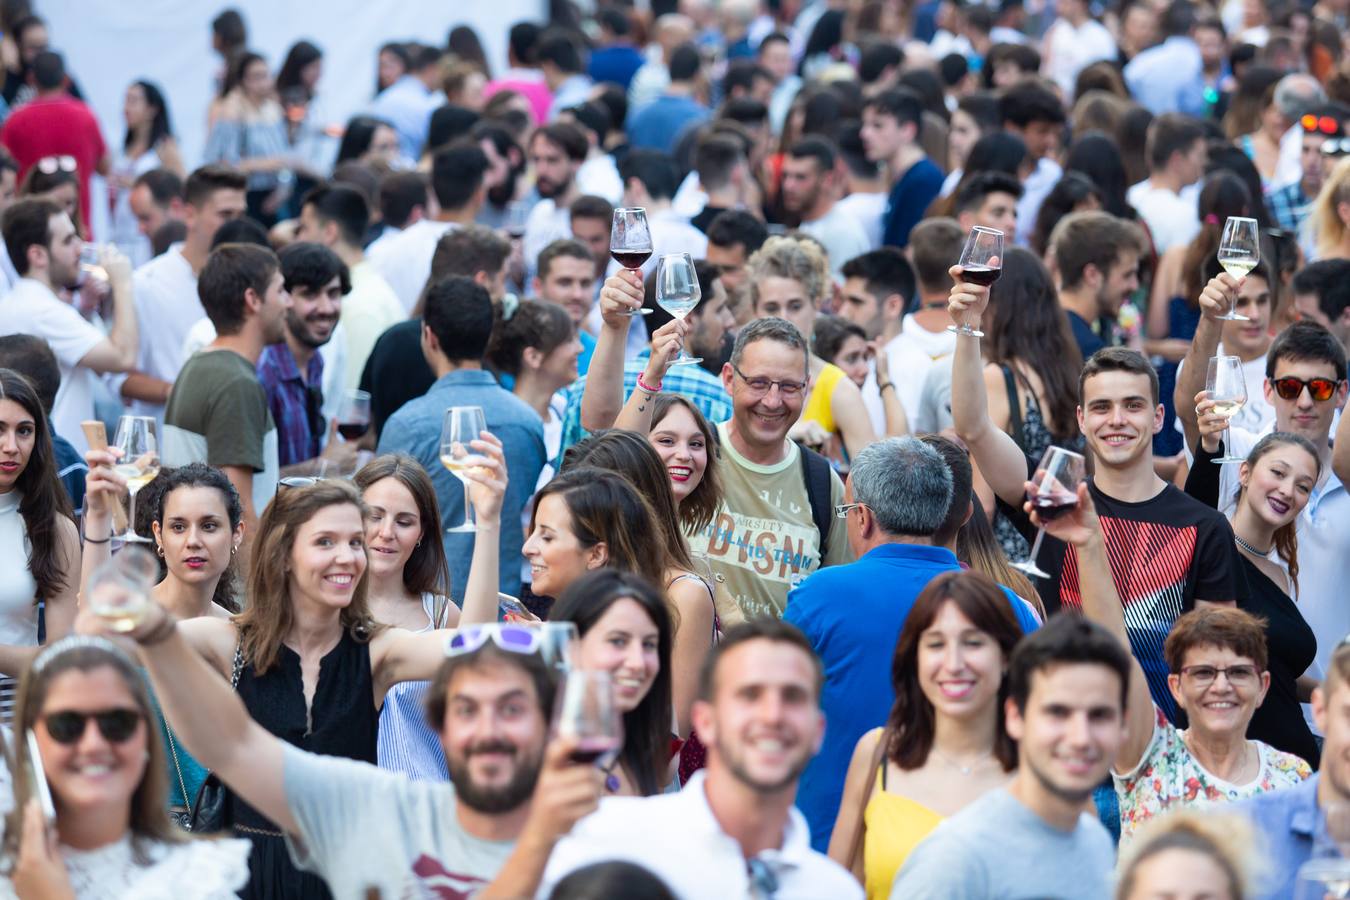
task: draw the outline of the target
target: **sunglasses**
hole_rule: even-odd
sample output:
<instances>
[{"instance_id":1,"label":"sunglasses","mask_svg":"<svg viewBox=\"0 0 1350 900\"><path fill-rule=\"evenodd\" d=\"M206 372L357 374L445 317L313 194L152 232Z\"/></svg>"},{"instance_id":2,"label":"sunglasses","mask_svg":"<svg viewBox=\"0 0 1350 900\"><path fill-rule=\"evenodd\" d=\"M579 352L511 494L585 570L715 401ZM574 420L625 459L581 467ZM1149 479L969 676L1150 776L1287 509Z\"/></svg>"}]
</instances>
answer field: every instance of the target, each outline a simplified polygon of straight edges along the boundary
<instances>
[{"instance_id":1,"label":"sunglasses","mask_svg":"<svg viewBox=\"0 0 1350 900\"><path fill-rule=\"evenodd\" d=\"M1299 123L1305 132L1312 132L1329 135L1337 135L1341 129L1340 124L1336 119L1330 116L1319 116L1312 114L1305 114L1300 118Z\"/></svg>"},{"instance_id":2,"label":"sunglasses","mask_svg":"<svg viewBox=\"0 0 1350 900\"><path fill-rule=\"evenodd\" d=\"M1272 385L1278 396L1286 400L1297 400L1306 386L1313 401L1323 402L1331 399L1339 384L1336 380L1325 378L1302 379L1291 376L1286 376L1272 381Z\"/></svg>"},{"instance_id":3,"label":"sunglasses","mask_svg":"<svg viewBox=\"0 0 1350 900\"><path fill-rule=\"evenodd\" d=\"M131 738L142 719L141 712L133 709L113 709L94 713L85 713L73 711L65 711L48 714L44 719L47 731L51 739L62 745L73 744L82 738L86 731L88 720L93 719L104 739L112 743L122 743Z\"/></svg>"},{"instance_id":4,"label":"sunglasses","mask_svg":"<svg viewBox=\"0 0 1350 900\"><path fill-rule=\"evenodd\" d=\"M454 657L476 652L490 640L504 651L522 654L538 653L543 641L542 630L507 624L496 623L469 627L457 630L446 642L445 652L447 657Z\"/></svg>"},{"instance_id":5,"label":"sunglasses","mask_svg":"<svg viewBox=\"0 0 1350 900\"><path fill-rule=\"evenodd\" d=\"M1330 156L1338 156L1350 153L1350 138L1328 138L1321 146L1320 151L1323 155Z\"/></svg>"},{"instance_id":6,"label":"sunglasses","mask_svg":"<svg viewBox=\"0 0 1350 900\"><path fill-rule=\"evenodd\" d=\"M77 171L77 161L74 156L66 155L44 157L36 163L37 169L44 175L54 175L59 171L73 173Z\"/></svg>"}]
</instances>

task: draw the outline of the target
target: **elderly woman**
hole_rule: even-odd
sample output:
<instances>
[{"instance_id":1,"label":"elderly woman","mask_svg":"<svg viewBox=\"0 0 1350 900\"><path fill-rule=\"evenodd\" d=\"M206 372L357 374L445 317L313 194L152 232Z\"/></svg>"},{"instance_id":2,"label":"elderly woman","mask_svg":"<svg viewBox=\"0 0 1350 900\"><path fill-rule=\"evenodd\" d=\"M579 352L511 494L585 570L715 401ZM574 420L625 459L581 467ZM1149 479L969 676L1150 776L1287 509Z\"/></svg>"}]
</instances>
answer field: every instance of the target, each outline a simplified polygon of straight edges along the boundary
<instances>
[{"instance_id":1,"label":"elderly woman","mask_svg":"<svg viewBox=\"0 0 1350 900\"><path fill-rule=\"evenodd\" d=\"M1312 776L1306 761L1245 736L1253 714L1265 697L1270 681L1265 633L1260 620L1238 609L1206 605L1178 617L1164 643L1164 657L1169 670L1168 682L1173 698L1189 720L1189 728L1179 729L1153 704L1140 662L1132 656L1133 671L1127 697L1127 735L1118 752L1112 773L1120 805L1122 845L1145 823L1162 814L1199 803L1227 802L1294 785ZM1085 486L1080 486L1078 508L1045 526L1052 535L1068 541L1083 529L1094 531L1101 529ZM1108 629L1128 647L1121 603L1085 594L1083 613Z\"/></svg>"}]
</instances>

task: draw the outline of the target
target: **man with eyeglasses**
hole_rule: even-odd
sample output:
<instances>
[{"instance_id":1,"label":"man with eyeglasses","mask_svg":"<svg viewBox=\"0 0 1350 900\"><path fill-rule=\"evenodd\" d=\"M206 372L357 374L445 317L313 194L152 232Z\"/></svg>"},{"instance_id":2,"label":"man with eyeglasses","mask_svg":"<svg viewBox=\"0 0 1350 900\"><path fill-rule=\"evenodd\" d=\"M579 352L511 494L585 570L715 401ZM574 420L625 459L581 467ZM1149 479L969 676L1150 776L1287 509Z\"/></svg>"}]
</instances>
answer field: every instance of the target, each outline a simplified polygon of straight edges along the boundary
<instances>
[{"instance_id":1,"label":"man with eyeglasses","mask_svg":"<svg viewBox=\"0 0 1350 900\"><path fill-rule=\"evenodd\" d=\"M802 629L830 676L822 695L822 707L830 724L820 750L803 775L796 803L810 824L813 846L822 852L827 850L838 811L846 774L856 744L868 730L883 725L895 699L888 675L902 626L918 596L935 576L961 568L954 551L956 534L972 513L971 466L963 450L945 439L903 437L874 442L855 457L845 485L845 501L834 513L846 522L848 542L858 560L818 571L790 594L783 619ZM1024 632L1034 631L1039 626L1029 607L1004 587L1011 608Z\"/></svg>"},{"instance_id":2,"label":"man with eyeglasses","mask_svg":"<svg viewBox=\"0 0 1350 900\"><path fill-rule=\"evenodd\" d=\"M158 698L180 741L236 794L284 830L291 853L301 867L322 877L339 900L358 900L367 896L520 897L532 894L555 843L598 804L604 775L597 767L572 763L573 741L548 739L554 680L541 628L491 624L461 628L447 642L445 658L427 693L427 717L440 736L451 783L416 782L365 763L308 753L269 733L250 718L241 700L179 633L185 627L155 605L131 637L139 643ZM102 625L91 615L80 626L95 630Z\"/></svg>"},{"instance_id":3,"label":"man with eyeglasses","mask_svg":"<svg viewBox=\"0 0 1350 900\"><path fill-rule=\"evenodd\" d=\"M820 745L826 722L819 705L825 672L808 642L795 627L773 619L760 619L731 629L709 655L702 668L693 714L695 727L707 746L707 764L680 792L645 798L607 797L597 812L580 821L552 852L538 897L549 897L554 886L569 873L596 862L618 859L640 864L659 876L678 900L741 898L760 900L862 900L862 888L844 868L809 847L806 823L793 805L799 776Z\"/></svg>"},{"instance_id":4,"label":"man with eyeglasses","mask_svg":"<svg viewBox=\"0 0 1350 900\"><path fill-rule=\"evenodd\" d=\"M843 483L823 458L787 439L788 432L801 416L808 388L808 345L794 324L774 316L754 320L738 334L729 362L722 368L722 383L732 402L731 419L717 424L724 498L711 524L699 535L691 536L691 549L705 556L748 618L783 615L789 590L819 568L852 560L845 522L832 516L832 508L843 503Z\"/></svg>"},{"instance_id":5,"label":"man with eyeglasses","mask_svg":"<svg viewBox=\"0 0 1350 900\"><path fill-rule=\"evenodd\" d=\"M1347 360L1345 347L1332 333L1314 321L1298 321L1281 332L1268 349L1264 395L1276 410L1273 424L1256 433L1237 426L1230 427L1224 452L1244 458L1261 438L1273 431L1292 432L1309 440L1318 450L1323 466L1319 480L1297 521L1299 608L1317 637L1318 649L1313 677L1324 672L1334 646L1350 629L1350 604L1344 603L1344 590L1350 576L1350 493L1332 469L1331 429L1347 398ZM1242 283L1222 273L1211 280L1200 296L1202 315L1174 394L1179 417L1193 430L1197 398L1203 388L1208 359L1215 354L1223 322L1216 317L1232 307ZM1223 466L1219 491L1225 515L1235 506L1241 474L1239 466Z\"/></svg>"}]
</instances>

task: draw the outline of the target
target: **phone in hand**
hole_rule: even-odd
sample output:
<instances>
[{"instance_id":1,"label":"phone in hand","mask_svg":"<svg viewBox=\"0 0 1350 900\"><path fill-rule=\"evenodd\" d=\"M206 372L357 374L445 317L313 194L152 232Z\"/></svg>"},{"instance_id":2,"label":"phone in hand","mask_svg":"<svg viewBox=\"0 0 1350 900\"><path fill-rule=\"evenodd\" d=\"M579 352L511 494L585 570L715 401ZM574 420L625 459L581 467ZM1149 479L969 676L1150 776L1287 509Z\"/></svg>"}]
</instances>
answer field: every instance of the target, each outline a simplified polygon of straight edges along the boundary
<instances>
[{"instance_id":1,"label":"phone in hand","mask_svg":"<svg viewBox=\"0 0 1350 900\"><path fill-rule=\"evenodd\" d=\"M45 822L49 825L55 824L56 814L50 789L46 778L38 742L31 727L26 733L27 746L29 789L30 796L38 798Z\"/></svg>"},{"instance_id":2,"label":"phone in hand","mask_svg":"<svg viewBox=\"0 0 1350 900\"><path fill-rule=\"evenodd\" d=\"M498 592L499 614L504 622L522 622L527 623L539 621L538 617L528 610L520 600L513 596Z\"/></svg>"}]
</instances>

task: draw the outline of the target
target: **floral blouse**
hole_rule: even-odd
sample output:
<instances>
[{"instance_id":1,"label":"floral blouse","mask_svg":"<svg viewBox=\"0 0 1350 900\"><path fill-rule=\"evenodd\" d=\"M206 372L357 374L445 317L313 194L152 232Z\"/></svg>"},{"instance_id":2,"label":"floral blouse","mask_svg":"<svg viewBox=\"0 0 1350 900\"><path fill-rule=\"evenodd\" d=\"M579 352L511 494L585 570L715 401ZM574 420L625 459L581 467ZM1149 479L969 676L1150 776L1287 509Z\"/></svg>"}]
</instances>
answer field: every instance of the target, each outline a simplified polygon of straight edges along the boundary
<instances>
[{"instance_id":1,"label":"floral blouse","mask_svg":"<svg viewBox=\"0 0 1350 900\"><path fill-rule=\"evenodd\" d=\"M1292 786L1310 777L1313 771L1304 760L1259 741L1253 741L1259 753L1259 770L1256 778L1244 785L1237 785L1221 779L1204 769L1184 743L1184 731L1178 730L1158 709L1151 739L1140 761L1131 772L1112 775L1120 806L1122 844L1129 840L1135 831L1156 816L1175 808L1238 800L1257 794Z\"/></svg>"}]
</instances>

